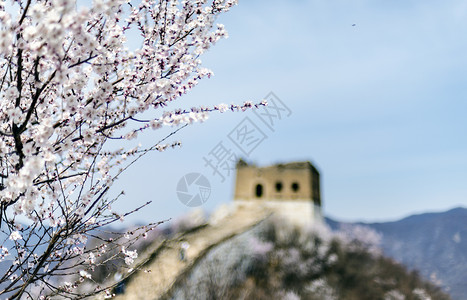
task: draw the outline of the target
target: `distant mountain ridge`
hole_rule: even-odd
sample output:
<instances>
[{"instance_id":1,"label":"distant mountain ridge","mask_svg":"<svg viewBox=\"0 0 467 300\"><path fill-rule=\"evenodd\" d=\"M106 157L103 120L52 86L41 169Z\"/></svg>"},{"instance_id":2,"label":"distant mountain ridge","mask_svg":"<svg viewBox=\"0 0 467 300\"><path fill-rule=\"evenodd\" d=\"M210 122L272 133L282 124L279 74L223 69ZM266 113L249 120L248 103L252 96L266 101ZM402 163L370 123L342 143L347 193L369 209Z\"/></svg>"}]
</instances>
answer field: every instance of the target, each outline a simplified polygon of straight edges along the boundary
<instances>
[{"instance_id":1,"label":"distant mountain ridge","mask_svg":"<svg viewBox=\"0 0 467 300\"><path fill-rule=\"evenodd\" d=\"M385 255L394 259L412 269L418 270L421 275L439 285L455 300L467 300L467 208L458 207L445 212L419 214L410 216L397 221L381 223L343 223L326 218L327 224L333 229L337 229L344 224L351 224L368 226L382 235L381 247Z\"/></svg>"}]
</instances>

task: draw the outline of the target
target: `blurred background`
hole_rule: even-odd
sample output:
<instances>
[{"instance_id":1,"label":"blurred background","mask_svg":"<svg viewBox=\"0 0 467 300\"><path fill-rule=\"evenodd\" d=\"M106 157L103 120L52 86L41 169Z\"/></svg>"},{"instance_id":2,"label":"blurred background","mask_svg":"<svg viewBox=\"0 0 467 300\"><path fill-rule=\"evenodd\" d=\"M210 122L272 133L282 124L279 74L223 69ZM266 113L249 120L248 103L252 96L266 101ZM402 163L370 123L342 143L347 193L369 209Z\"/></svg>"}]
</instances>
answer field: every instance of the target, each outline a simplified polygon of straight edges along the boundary
<instances>
[{"instance_id":1,"label":"blurred background","mask_svg":"<svg viewBox=\"0 0 467 300\"><path fill-rule=\"evenodd\" d=\"M207 211L232 200L235 173L221 177L205 162L220 143L235 156L260 165L309 159L320 171L324 215L343 221L389 221L420 212L445 210L467 204L467 100L467 2L459 0L433 1L332 0L273 0L269 1L249 0L242 2L217 21L227 27L230 37L221 41L202 57L205 66L213 70L215 76L203 81L188 94L167 109L226 103L240 104L249 99L256 103L273 93L288 110L270 128L251 111L240 113L213 113L207 121L184 128L167 141L181 140L182 148L148 154L122 175L112 191L115 195L124 189L126 197L114 208L122 213L148 201L154 201L148 208L128 218L128 222L149 222L175 218L192 210L178 200L176 192L177 184L184 175L194 172L203 174L210 181L211 195L201 208ZM228 136L245 120L245 116L264 134L253 150L245 155ZM168 131L153 131L137 137L143 146L149 146L163 138Z\"/></svg>"}]
</instances>

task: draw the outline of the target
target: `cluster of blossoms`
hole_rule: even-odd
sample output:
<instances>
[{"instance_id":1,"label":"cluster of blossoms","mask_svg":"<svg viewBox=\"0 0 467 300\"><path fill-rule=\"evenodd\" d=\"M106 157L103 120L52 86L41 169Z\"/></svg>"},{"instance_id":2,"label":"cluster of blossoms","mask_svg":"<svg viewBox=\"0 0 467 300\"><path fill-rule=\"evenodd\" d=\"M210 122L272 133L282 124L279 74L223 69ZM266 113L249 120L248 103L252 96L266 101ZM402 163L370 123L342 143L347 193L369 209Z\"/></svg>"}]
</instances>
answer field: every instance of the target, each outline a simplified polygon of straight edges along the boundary
<instances>
[{"instance_id":1,"label":"cluster of blossoms","mask_svg":"<svg viewBox=\"0 0 467 300\"><path fill-rule=\"evenodd\" d=\"M125 256L125 262L128 266L129 265L133 264L134 260L138 257L137 251L136 250L130 251L131 250L126 250L125 247L122 247L121 251Z\"/></svg>"},{"instance_id":2,"label":"cluster of blossoms","mask_svg":"<svg viewBox=\"0 0 467 300\"><path fill-rule=\"evenodd\" d=\"M0 261L0 262L4 260L5 258L9 256L9 253L8 248L4 247L0 247L1 248Z\"/></svg>"},{"instance_id":3,"label":"cluster of blossoms","mask_svg":"<svg viewBox=\"0 0 467 300\"><path fill-rule=\"evenodd\" d=\"M238 1L232 0L94 0L90 7L78 5L76 0L13 0L10 4L2 0L0 6L0 193L1 233L5 235L2 256L16 254L16 262L0 280L0 295L7 294L12 298L21 298L31 284L42 283L49 294L64 294L71 298L76 284L51 285L50 276L59 276L72 269L66 262L76 261L75 273L82 278L88 278L81 265L92 266L103 248L89 250L85 247L87 233L125 217L111 211L110 206L117 198L108 200L105 195L116 178L130 163L123 164L130 157L136 159L147 152L177 146L180 142L160 143L146 149L108 149L106 142L112 139L130 140L135 138L140 131L203 121L211 111L243 110L257 106L250 102L238 106L222 104L211 108L199 107L188 110L162 111L167 105L192 89L201 79L212 76L212 72L201 65L200 56L220 39L228 36L224 27L215 23L218 15L227 11ZM130 264L138 254L122 249L126 263ZM29 219L29 225L18 229L18 216ZM141 120L138 116L151 112L154 116L149 120ZM34 265L27 266L35 254ZM110 245L116 241L105 241Z\"/></svg>"}]
</instances>

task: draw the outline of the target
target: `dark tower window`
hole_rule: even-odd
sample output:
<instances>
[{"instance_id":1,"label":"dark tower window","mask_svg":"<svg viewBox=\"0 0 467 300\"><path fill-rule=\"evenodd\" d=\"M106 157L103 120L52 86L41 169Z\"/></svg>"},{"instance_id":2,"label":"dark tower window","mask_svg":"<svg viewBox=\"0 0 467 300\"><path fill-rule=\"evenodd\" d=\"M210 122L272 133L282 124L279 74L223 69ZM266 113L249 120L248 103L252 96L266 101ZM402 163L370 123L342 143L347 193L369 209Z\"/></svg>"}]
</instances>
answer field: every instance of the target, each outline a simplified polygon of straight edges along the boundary
<instances>
[{"instance_id":1,"label":"dark tower window","mask_svg":"<svg viewBox=\"0 0 467 300\"><path fill-rule=\"evenodd\" d=\"M295 183L292 183L291 187L293 191L294 192L298 192L299 188L299 184L297 182L293 182Z\"/></svg>"},{"instance_id":2,"label":"dark tower window","mask_svg":"<svg viewBox=\"0 0 467 300\"><path fill-rule=\"evenodd\" d=\"M263 186L261 184L257 184L256 186L255 193L257 198L258 198L262 197L263 193Z\"/></svg>"},{"instance_id":3,"label":"dark tower window","mask_svg":"<svg viewBox=\"0 0 467 300\"><path fill-rule=\"evenodd\" d=\"M275 188L277 192L281 192L283 187L283 186L282 182L276 182L275 187Z\"/></svg>"}]
</instances>

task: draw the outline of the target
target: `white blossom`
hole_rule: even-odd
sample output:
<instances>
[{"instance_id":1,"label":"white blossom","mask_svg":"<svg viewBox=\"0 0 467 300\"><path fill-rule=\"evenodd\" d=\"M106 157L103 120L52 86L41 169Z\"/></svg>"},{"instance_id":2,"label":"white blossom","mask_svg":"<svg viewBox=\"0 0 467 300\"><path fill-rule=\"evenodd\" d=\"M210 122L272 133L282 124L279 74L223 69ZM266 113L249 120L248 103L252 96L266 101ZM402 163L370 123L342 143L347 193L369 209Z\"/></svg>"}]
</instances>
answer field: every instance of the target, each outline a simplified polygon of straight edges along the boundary
<instances>
[{"instance_id":1,"label":"white blossom","mask_svg":"<svg viewBox=\"0 0 467 300\"><path fill-rule=\"evenodd\" d=\"M22 235L17 231L14 231L10 234L9 239L15 241L21 239L22 239Z\"/></svg>"},{"instance_id":2,"label":"white blossom","mask_svg":"<svg viewBox=\"0 0 467 300\"><path fill-rule=\"evenodd\" d=\"M131 265L138 256L137 252L136 250L130 251L131 250L126 250L125 247L122 247L121 250L122 252L125 256L125 262L127 265Z\"/></svg>"},{"instance_id":3,"label":"white blossom","mask_svg":"<svg viewBox=\"0 0 467 300\"><path fill-rule=\"evenodd\" d=\"M9 278L11 282L15 281L18 277L18 275L16 274L14 274L9 277Z\"/></svg>"},{"instance_id":4,"label":"white blossom","mask_svg":"<svg viewBox=\"0 0 467 300\"><path fill-rule=\"evenodd\" d=\"M79 274L80 274L81 277L90 279L91 277L91 275L87 272L84 270L80 270Z\"/></svg>"}]
</instances>

